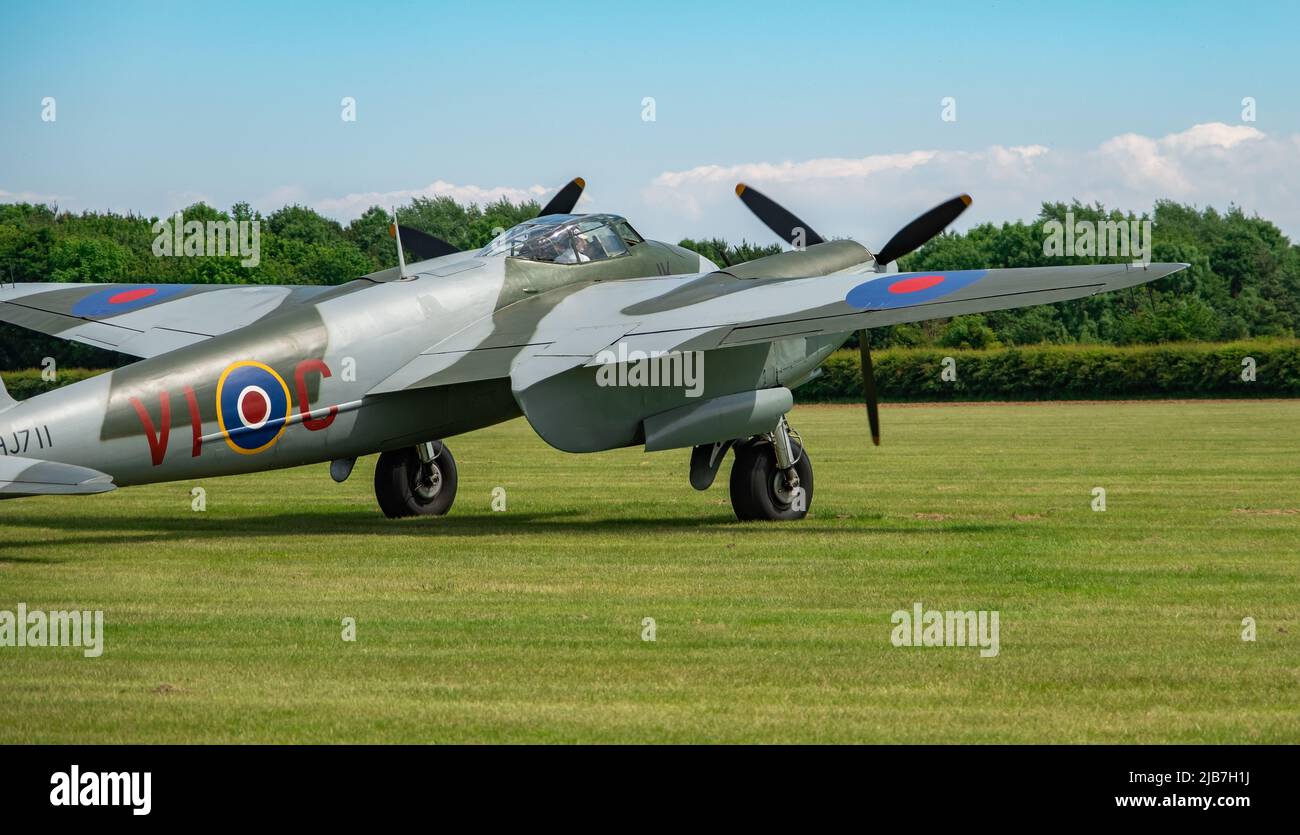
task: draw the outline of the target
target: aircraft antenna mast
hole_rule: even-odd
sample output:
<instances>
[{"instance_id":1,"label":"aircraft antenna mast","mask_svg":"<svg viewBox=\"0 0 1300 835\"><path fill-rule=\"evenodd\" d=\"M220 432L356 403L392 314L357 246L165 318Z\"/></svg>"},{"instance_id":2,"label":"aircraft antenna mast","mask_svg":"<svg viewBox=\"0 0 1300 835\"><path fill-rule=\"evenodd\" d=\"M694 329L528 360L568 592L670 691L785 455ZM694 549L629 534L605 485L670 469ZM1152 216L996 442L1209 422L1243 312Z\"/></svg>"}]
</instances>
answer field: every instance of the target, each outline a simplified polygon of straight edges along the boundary
<instances>
[{"instance_id":1,"label":"aircraft antenna mast","mask_svg":"<svg viewBox=\"0 0 1300 835\"><path fill-rule=\"evenodd\" d=\"M399 275L404 280L407 276L405 259L401 239L400 227L397 221L397 215L395 209L392 209L392 219L391 232L396 241L399 266Z\"/></svg>"}]
</instances>

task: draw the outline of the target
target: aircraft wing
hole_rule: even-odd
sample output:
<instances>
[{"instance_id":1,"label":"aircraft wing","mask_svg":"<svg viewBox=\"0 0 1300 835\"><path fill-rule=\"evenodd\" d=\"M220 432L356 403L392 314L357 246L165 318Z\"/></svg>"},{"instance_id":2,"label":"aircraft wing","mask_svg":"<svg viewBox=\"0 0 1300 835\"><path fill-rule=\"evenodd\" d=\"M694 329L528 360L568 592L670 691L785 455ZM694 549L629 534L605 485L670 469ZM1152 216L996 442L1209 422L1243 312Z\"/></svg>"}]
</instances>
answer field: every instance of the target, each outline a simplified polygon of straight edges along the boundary
<instances>
[{"instance_id":1,"label":"aircraft wing","mask_svg":"<svg viewBox=\"0 0 1300 835\"><path fill-rule=\"evenodd\" d=\"M316 301L327 294L340 292L340 288L327 286L208 285L158 284L76 284L54 282L0 284L0 321L50 335L143 358L154 356L248 325L288 305Z\"/></svg>"},{"instance_id":2,"label":"aircraft wing","mask_svg":"<svg viewBox=\"0 0 1300 835\"><path fill-rule=\"evenodd\" d=\"M516 393L576 366L600 364L607 349L617 358L633 352L706 350L794 337L838 333L930 319L1058 302L1139 285L1184 269L1187 264L1108 264L1101 265L898 273L838 273L816 277L780 279L739 279L722 271L695 277L677 277L605 282L565 288L516 303L430 348L373 390L371 394L474 380L509 377Z\"/></svg>"}]
</instances>

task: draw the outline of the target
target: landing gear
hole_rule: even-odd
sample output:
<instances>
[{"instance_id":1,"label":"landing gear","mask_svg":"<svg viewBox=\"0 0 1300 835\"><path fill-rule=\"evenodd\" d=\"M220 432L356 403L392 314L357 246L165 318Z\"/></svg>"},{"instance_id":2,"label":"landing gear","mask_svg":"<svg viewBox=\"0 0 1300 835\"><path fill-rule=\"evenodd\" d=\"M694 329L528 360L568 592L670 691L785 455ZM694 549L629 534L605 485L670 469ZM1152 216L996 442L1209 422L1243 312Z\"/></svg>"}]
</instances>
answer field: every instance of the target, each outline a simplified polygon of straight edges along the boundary
<instances>
[{"instance_id":1,"label":"landing gear","mask_svg":"<svg viewBox=\"0 0 1300 835\"><path fill-rule=\"evenodd\" d=\"M457 491L457 470L455 461L449 449L440 441L433 441L410 448L386 452L380 455L375 474L375 492L381 511L389 518L429 515L439 516L447 513L451 507Z\"/></svg>"},{"instance_id":2,"label":"landing gear","mask_svg":"<svg viewBox=\"0 0 1300 835\"><path fill-rule=\"evenodd\" d=\"M774 432L766 436L757 436L737 445L730 480L730 494L735 515L741 520L797 520L805 517L813 497L813 476L812 465L797 436L791 432L783 417Z\"/></svg>"}]
</instances>

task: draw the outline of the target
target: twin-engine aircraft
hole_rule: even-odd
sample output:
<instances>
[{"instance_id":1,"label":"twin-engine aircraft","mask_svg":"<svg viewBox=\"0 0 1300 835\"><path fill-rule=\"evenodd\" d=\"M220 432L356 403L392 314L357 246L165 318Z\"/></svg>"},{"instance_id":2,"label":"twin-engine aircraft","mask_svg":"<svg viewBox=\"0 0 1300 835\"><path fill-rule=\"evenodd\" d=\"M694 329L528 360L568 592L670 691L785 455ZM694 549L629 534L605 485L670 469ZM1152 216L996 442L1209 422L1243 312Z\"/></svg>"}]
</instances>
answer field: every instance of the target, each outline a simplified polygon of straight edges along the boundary
<instances>
[{"instance_id":1,"label":"twin-engine aircraft","mask_svg":"<svg viewBox=\"0 0 1300 835\"><path fill-rule=\"evenodd\" d=\"M514 226L479 251L461 251L436 237L393 224L400 265L338 286L310 286L20 283L0 286L0 321L142 358L132 365L17 403L0 387L0 497L100 493L131 485L202 478L328 462L335 482L346 480L359 456L380 453L374 480L379 507L388 518L447 514L457 493L457 465L444 439L522 415L547 444L568 452L591 452L641 445L648 451L690 449L689 482L707 490L731 449L730 500L740 520L791 520L805 517L814 496L810 456L786 418L796 389L853 333L894 324L1063 301L1150 282L1188 265L1144 264L891 273L885 267L941 232L971 203L963 194L916 218L876 253L851 240L826 241L798 218L753 188L736 186L740 199L794 250L722 268L679 246L643 239L622 216L572 213L585 184L579 178L562 188L536 219ZM862 333L863 388L871 436L878 445L880 432L870 356Z\"/></svg>"}]
</instances>

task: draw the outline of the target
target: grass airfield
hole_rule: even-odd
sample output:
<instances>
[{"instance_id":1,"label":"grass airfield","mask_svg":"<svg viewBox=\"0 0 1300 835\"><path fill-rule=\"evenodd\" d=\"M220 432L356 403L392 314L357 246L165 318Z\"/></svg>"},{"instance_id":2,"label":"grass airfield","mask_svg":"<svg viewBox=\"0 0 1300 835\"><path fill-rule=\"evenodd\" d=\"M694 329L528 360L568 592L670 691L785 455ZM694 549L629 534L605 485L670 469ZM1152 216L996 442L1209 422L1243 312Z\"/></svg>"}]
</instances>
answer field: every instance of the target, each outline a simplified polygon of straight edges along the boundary
<instances>
[{"instance_id":1,"label":"grass airfield","mask_svg":"<svg viewBox=\"0 0 1300 835\"><path fill-rule=\"evenodd\" d=\"M133 489L85 499L27 499L0 503L0 609L103 609L106 635L103 657L87 659L76 648L0 648L0 743L378 742L1300 742L1300 400L883 406L884 447L871 448L861 406L804 406L791 414L816 466L812 514L802 524L737 523L726 496L727 463L711 491L697 494L687 484L687 452L568 455L549 449L521 420L448 441L460 467L460 492L450 517L389 522L374 508L369 457L343 486L329 481L327 466ZM920 602L928 609L999 611L1000 654L982 659L977 648L893 647L891 613ZM191 511L193 486L207 490L207 512ZM507 511L491 511L492 490L506 488ZM1106 490L1106 512L1092 511L1094 487ZM1256 641L1241 640L1245 617L1256 619ZM356 618L356 641L341 640L347 617ZM644 618L655 619L655 641L642 640Z\"/></svg>"}]
</instances>

